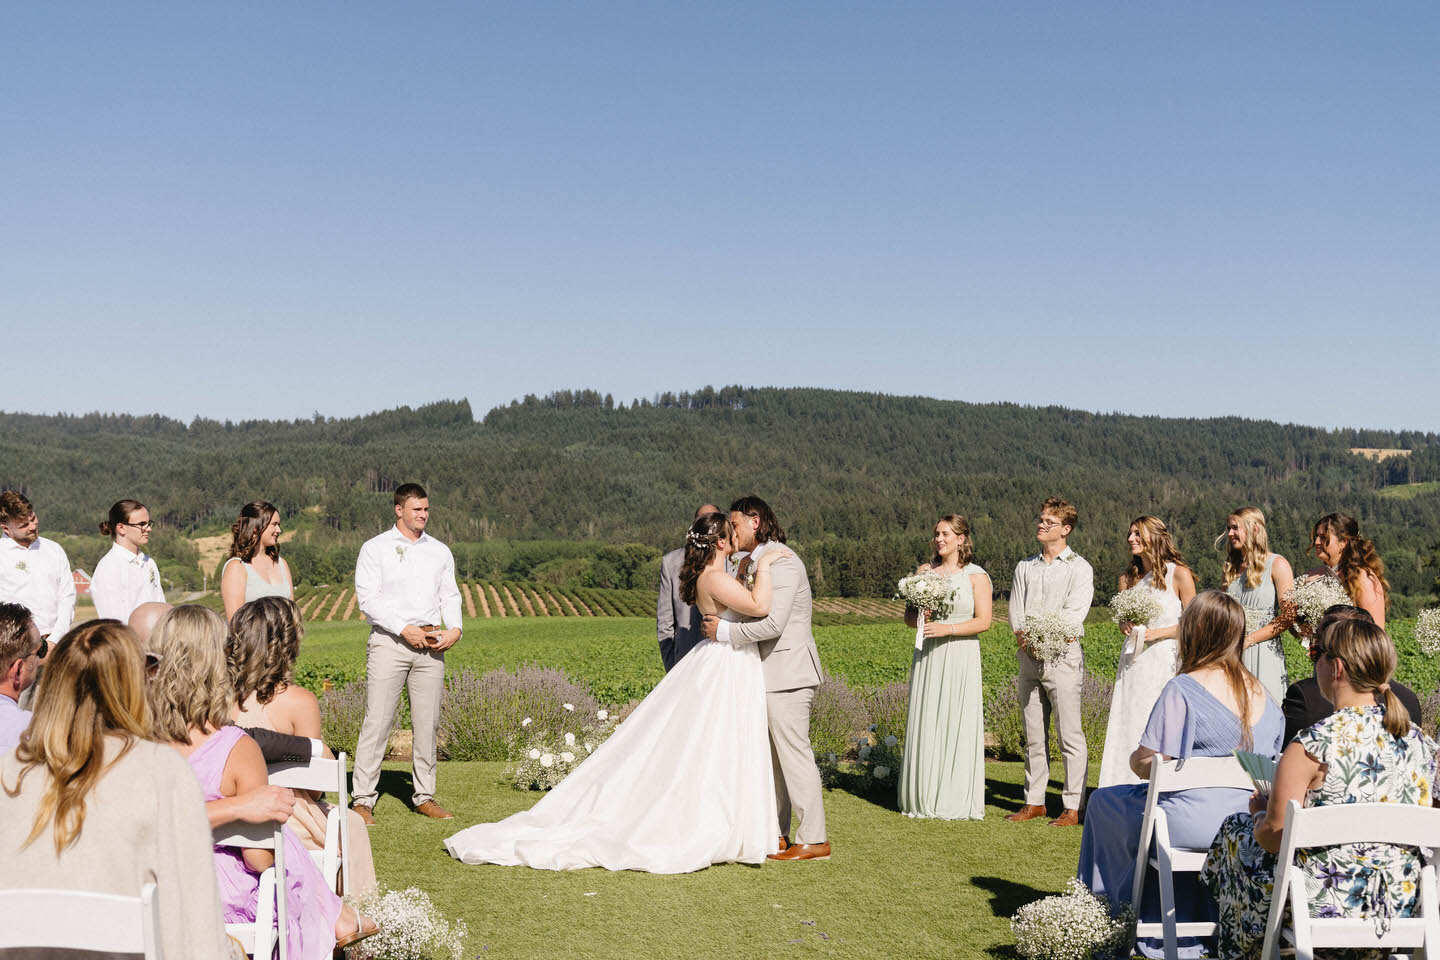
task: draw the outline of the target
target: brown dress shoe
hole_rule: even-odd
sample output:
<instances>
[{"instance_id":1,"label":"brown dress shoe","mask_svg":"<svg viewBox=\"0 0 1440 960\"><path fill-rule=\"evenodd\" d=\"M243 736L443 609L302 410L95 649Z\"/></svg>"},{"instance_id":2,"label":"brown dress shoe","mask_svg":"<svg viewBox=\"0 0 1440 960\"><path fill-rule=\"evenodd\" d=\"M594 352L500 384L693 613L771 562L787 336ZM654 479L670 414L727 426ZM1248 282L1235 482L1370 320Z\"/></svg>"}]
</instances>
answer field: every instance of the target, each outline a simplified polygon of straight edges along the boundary
<instances>
[{"instance_id":1,"label":"brown dress shoe","mask_svg":"<svg viewBox=\"0 0 1440 960\"><path fill-rule=\"evenodd\" d=\"M1031 805L1027 804L1022 806L1017 812L1007 815L1005 819L1012 822L1022 822L1037 818L1046 816L1047 812L1043 805Z\"/></svg>"},{"instance_id":2,"label":"brown dress shoe","mask_svg":"<svg viewBox=\"0 0 1440 960\"><path fill-rule=\"evenodd\" d=\"M788 848L789 844L788 838L782 835L778 839L778 843L777 850L783 852Z\"/></svg>"},{"instance_id":3,"label":"brown dress shoe","mask_svg":"<svg viewBox=\"0 0 1440 960\"><path fill-rule=\"evenodd\" d=\"M357 804L352 807L361 820L367 827L374 826L376 821L373 816L373 810L371 806L363 804Z\"/></svg>"},{"instance_id":4,"label":"brown dress shoe","mask_svg":"<svg viewBox=\"0 0 1440 960\"><path fill-rule=\"evenodd\" d=\"M819 844L790 844L779 852L769 855L768 859L785 861L798 860L825 860L830 858L831 848L827 841Z\"/></svg>"},{"instance_id":5,"label":"brown dress shoe","mask_svg":"<svg viewBox=\"0 0 1440 960\"><path fill-rule=\"evenodd\" d=\"M432 799L424 802L415 808L416 812L433 819L442 820L453 819L453 815L447 811Z\"/></svg>"},{"instance_id":6,"label":"brown dress shoe","mask_svg":"<svg viewBox=\"0 0 1440 960\"><path fill-rule=\"evenodd\" d=\"M1049 822L1048 826L1057 827L1063 827L1078 826L1080 823L1080 818L1079 811L1075 809L1065 809L1059 817Z\"/></svg>"}]
</instances>

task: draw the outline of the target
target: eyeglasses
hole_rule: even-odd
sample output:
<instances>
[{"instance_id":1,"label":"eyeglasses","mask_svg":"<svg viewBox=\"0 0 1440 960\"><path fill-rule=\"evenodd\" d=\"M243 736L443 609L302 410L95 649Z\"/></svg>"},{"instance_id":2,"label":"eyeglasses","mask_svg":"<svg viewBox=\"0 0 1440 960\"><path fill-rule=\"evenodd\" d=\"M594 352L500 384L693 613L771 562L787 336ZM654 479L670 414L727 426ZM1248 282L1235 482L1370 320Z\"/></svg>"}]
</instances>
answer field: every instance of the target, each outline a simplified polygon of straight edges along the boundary
<instances>
[{"instance_id":1,"label":"eyeglasses","mask_svg":"<svg viewBox=\"0 0 1440 960\"><path fill-rule=\"evenodd\" d=\"M137 523L127 521L123 524L130 526L137 527L148 532L154 526L154 522L148 520L143 522Z\"/></svg>"},{"instance_id":2,"label":"eyeglasses","mask_svg":"<svg viewBox=\"0 0 1440 960\"><path fill-rule=\"evenodd\" d=\"M1307 648L1307 653L1312 664L1318 663L1321 656L1330 656L1332 660L1340 660L1341 658L1335 656L1321 646L1318 642L1312 641Z\"/></svg>"},{"instance_id":3,"label":"eyeglasses","mask_svg":"<svg viewBox=\"0 0 1440 960\"><path fill-rule=\"evenodd\" d=\"M1034 521L1038 529L1046 530L1058 526L1063 525L1061 521L1048 520L1036 517Z\"/></svg>"}]
</instances>

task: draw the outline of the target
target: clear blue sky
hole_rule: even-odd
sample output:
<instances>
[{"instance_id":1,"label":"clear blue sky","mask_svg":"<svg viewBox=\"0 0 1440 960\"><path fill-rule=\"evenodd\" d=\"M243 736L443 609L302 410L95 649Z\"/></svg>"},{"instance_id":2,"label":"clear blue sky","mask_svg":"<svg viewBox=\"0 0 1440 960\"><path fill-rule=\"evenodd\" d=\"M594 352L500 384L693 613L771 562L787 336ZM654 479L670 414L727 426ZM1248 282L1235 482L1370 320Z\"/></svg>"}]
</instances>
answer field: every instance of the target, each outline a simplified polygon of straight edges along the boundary
<instances>
[{"instance_id":1,"label":"clear blue sky","mask_svg":"<svg viewBox=\"0 0 1440 960\"><path fill-rule=\"evenodd\" d=\"M245 3L9 4L0 37L0 309L7 350L0 408L41 412L103 410L230 418L342 415L467 395L479 412L525 393L588 386L625 398L710 384L805 385L1174 415L1236 414L1309 423L1440 429L1440 96L1440 9L1432 3L1063 3Z\"/></svg>"}]
</instances>

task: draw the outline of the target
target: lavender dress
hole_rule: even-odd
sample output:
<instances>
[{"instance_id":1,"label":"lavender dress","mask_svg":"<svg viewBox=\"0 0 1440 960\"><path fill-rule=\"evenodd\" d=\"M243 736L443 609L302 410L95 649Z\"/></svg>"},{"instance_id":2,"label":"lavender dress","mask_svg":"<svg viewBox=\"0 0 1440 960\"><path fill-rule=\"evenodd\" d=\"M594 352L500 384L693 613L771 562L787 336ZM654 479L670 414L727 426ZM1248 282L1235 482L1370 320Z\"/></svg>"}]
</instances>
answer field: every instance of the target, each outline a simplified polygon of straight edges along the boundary
<instances>
[{"instance_id":1,"label":"lavender dress","mask_svg":"<svg viewBox=\"0 0 1440 960\"><path fill-rule=\"evenodd\" d=\"M329 890L321 874L301 842L287 827L284 831L288 900L288 921L287 942L289 956L298 960L324 960L332 955L335 944L334 927L342 908L341 900ZM224 921L228 923L254 922L259 878L245 864L238 849L215 847L214 857ZM231 725L221 728L195 750L188 759L208 802L222 797L221 788L223 770L233 747L245 734L239 727Z\"/></svg>"}]
</instances>

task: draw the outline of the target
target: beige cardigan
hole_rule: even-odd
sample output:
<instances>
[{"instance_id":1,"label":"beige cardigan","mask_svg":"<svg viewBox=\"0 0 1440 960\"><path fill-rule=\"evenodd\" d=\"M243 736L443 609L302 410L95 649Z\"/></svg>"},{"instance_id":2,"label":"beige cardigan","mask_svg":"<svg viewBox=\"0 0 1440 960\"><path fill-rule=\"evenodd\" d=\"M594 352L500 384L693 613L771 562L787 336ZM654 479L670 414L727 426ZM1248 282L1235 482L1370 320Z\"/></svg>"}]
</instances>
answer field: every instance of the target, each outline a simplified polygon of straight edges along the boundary
<instances>
[{"instance_id":1,"label":"beige cardigan","mask_svg":"<svg viewBox=\"0 0 1440 960\"><path fill-rule=\"evenodd\" d=\"M85 804L85 819L79 838L57 856L50 825L32 844L22 847L33 826L36 811L51 778L40 768L30 770L16 798L0 788L0 888L54 888L137 896L145 883L156 882L160 923L159 938L165 956L195 960L218 960L231 956L224 932L213 855L213 842L201 789L188 763L171 747L140 741L103 774ZM0 787L14 789L20 768L13 749L0 756ZM118 753L119 739L107 737L107 757Z\"/></svg>"}]
</instances>

